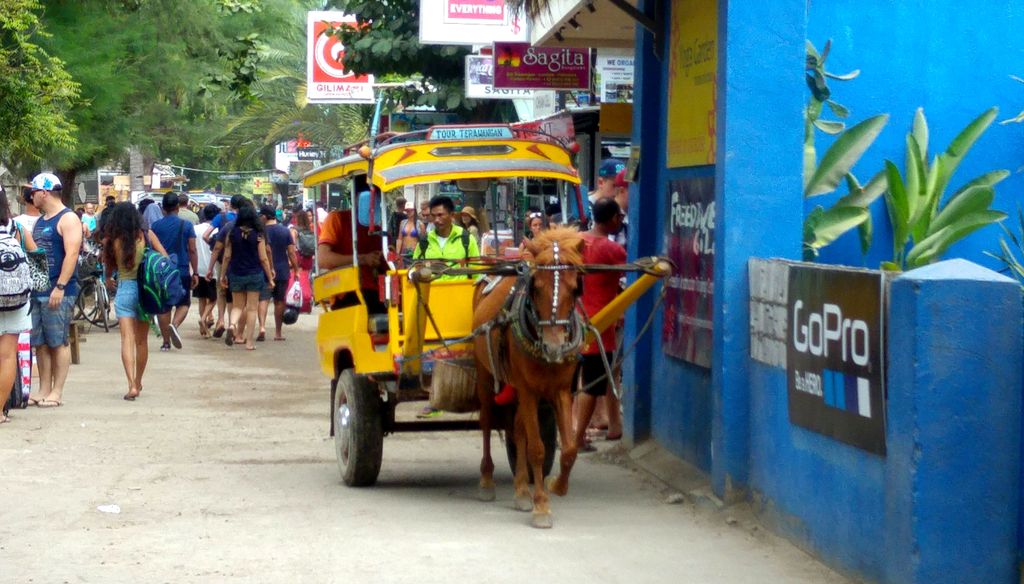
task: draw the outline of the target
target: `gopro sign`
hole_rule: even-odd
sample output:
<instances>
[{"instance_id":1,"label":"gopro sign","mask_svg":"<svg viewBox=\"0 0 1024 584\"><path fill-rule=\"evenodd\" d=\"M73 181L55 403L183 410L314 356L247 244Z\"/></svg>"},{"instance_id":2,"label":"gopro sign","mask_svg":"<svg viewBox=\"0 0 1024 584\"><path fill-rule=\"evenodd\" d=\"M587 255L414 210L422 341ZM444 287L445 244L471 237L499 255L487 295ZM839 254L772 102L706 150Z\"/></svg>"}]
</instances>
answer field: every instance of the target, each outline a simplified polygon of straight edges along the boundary
<instances>
[{"instance_id":1,"label":"gopro sign","mask_svg":"<svg viewBox=\"0 0 1024 584\"><path fill-rule=\"evenodd\" d=\"M883 281L881 273L806 264L789 265L788 305L789 325L786 355L790 419L793 423L878 454L885 454L884 419L884 354L882 313Z\"/></svg>"}]
</instances>

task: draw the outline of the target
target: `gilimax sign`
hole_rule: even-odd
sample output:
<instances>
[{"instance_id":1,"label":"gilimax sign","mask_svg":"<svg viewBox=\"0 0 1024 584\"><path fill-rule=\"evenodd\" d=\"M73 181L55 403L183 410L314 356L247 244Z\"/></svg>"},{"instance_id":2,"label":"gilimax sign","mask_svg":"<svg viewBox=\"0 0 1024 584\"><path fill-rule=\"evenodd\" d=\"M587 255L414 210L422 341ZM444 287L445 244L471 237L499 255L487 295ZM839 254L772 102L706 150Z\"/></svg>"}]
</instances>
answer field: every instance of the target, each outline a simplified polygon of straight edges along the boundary
<instances>
[{"instance_id":1,"label":"gilimax sign","mask_svg":"<svg viewBox=\"0 0 1024 584\"><path fill-rule=\"evenodd\" d=\"M789 336L787 350L787 368L790 422L878 454L885 454L884 419L884 375L883 280L880 273L823 266L796 264L789 267Z\"/></svg>"}]
</instances>

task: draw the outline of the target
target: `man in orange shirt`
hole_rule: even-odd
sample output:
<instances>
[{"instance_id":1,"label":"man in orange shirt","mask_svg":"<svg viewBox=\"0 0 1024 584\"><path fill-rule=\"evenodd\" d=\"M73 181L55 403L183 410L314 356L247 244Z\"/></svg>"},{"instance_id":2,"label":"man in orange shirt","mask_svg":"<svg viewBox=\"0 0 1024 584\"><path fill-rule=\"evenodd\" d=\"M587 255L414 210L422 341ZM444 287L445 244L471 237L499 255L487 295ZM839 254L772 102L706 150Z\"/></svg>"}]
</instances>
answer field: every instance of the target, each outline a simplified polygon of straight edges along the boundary
<instances>
[{"instance_id":1,"label":"man in orange shirt","mask_svg":"<svg viewBox=\"0 0 1024 584\"><path fill-rule=\"evenodd\" d=\"M382 239L380 235L370 235L370 228L357 222L356 228L357 242L356 246L358 262L360 269L360 285L369 313L386 313L386 307L380 298L379 286L377 274L388 269L382 254ZM353 265L352 228L352 210L330 212L323 224L318 244L319 269L328 270ZM366 205L369 201L368 192L360 194L360 203Z\"/></svg>"}]
</instances>

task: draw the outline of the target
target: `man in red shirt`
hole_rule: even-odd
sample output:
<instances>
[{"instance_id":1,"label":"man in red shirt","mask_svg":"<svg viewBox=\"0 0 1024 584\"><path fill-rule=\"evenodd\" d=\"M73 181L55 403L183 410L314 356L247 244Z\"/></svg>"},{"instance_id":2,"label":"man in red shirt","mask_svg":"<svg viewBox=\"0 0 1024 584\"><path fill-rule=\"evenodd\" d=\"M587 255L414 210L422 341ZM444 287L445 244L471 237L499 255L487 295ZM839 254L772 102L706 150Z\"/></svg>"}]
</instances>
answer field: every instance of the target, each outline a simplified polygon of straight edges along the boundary
<instances>
[{"instance_id":1,"label":"man in red shirt","mask_svg":"<svg viewBox=\"0 0 1024 584\"><path fill-rule=\"evenodd\" d=\"M607 394L609 380L600 353L598 342L604 347L610 364L614 362L616 345L616 327L609 327L602 333L601 337L584 348L579 368L583 391L578 397L578 418L576 422L576 441L579 448L586 449L586 431L593 415L598 398ZM623 247L609 239L621 229L623 220L621 209L613 197L596 200L593 206L593 228L583 234L585 244L583 256L584 263L614 265L626 263L626 253ZM617 296L620 290L619 284L622 272L608 271L589 274L583 277L583 290L582 303L587 316L593 316ZM609 416L619 417L617 410ZM611 429L614 420L609 419L609 425Z\"/></svg>"},{"instance_id":2,"label":"man in red shirt","mask_svg":"<svg viewBox=\"0 0 1024 584\"><path fill-rule=\"evenodd\" d=\"M360 287L370 313L386 313L386 308L380 298L377 271L384 271L388 268L382 254L382 238L378 235L370 235L370 229L357 222L357 249L360 272ZM352 210L330 212L323 224L318 244L318 254L319 268L328 270L352 265Z\"/></svg>"}]
</instances>

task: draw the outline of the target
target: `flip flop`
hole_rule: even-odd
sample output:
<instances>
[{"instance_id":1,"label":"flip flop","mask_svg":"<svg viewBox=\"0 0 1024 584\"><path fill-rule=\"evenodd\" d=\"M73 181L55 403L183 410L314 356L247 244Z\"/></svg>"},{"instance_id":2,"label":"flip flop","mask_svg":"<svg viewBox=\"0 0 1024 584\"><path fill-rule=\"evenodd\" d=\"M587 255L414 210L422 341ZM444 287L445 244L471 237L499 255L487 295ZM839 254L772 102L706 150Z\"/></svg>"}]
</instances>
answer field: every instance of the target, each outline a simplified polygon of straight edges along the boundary
<instances>
[{"instance_id":1,"label":"flip flop","mask_svg":"<svg viewBox=\"0 0 1024 584\"><path fill-rule=\"evenodd\" d=\"M171 343L174 347L178 349L182 349L182 340L178 331L176 327L172 324L173 325L168 325L169 331L169 335Z\"/></svg>"},{"instance_id":2,"label":"flip flop","mask_svg":"<svg viewBox=\"0 0 1024 584\"><path fill-rule=\"evenodd\" d=\"M609 433L605 436L605 440L608 441L616 441L621 440L622 436L622 432L618 432L620 433L614 434Z\"/></svg>"},{"instance_id":3,"label":"flip flop","mask_svg":"<svg viewBox=\"0 0 1024 584\"><path fill-rule=\"evenodd\" d=\"M29 406L38 406L41 401L44 401L34 398L30 397L27 402Z\"/></svg>"},{"instance_id":4,"label":"flip flop","mask_svg":"<svg viewBox=\"0 0 1024 584\"><path fill-rule=\"evenodd\" d=\"M266 336L265 332L260 332L257 337L255 341L261 342L265 341Z\"/></svg>"},{"instance_id":5,"label":"flip flop","mask_svg":"<svg viewBox=\"0 0 1024 584\"><path fill-rule=\"evenodd\" d=\"M51 408L58 407L62 406L62 401L45 399L39 402L38 407L43 408Z\"/></svg>"},{"instance_id":6,"label":"flip flop","mask_svg":"<svg viewBox=\"0 0 1024 584\"><path fill-rule=\"evenodd\" d=\"M213 337L215 338L219 338L224 335L226 329L222 326L217 326L219 327L216 327L213 333Z\"/></svg>"},{"instance_id":7,"label":"flip flop","mask_svg":"<svg viewBox=\"0 0 1024 584\"><path fill-rule=\"evenodd\" d=\"M134 396L129 393L123 396L124 401L135 401L135 400L138 396L137 394Z\"/></svg>"},{"instance_id":8,"label":"flip flop","mask_svg":"<svg viewBox=\"0 0 1024 584\"><path fill-rule=\"evenodd\" d=\"M12 422L11 421L10 417L6 415L2 414L0 414L0 424L4 424Z\"/></svg>"},{"instance_id":9,"label":"flip flop","mask_svg":"<svg viewBox=\"0 0 1024 584\"><path fill-rule=\"evenodd\" d=\"M286 339L285 337L281 337L275 336L273 340L276 341L285 341Z\"/></svg>"},{"instance_id":10,"label":"flip flop","mask_svg":"<svg viewBox=\"0 0 1024 584\"><path fill-rule=\"evenodd\" d=\"M234 330L232 326L231 328L227 330L228 335L225 335L225 344L230 347L236 342L235 339Z\"/></svg>"}]
</instances>

